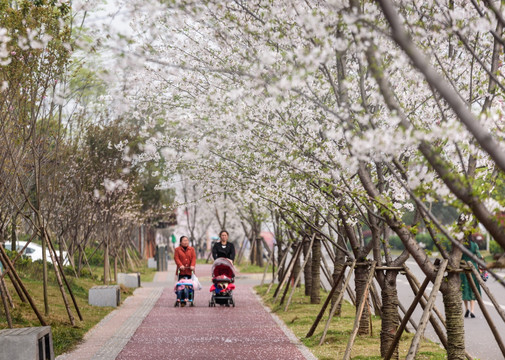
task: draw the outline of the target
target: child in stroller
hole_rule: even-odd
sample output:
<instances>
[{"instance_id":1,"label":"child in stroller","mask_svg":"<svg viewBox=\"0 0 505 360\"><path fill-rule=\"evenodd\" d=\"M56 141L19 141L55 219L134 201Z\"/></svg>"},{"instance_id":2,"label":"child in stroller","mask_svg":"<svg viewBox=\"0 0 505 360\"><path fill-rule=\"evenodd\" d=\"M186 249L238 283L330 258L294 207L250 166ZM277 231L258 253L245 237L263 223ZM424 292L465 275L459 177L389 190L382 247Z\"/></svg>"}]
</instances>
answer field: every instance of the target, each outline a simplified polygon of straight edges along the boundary
<instances>
[{"instance_id":1,"label":"child in stroller","mask_svg":"<svg viewBox=\"0 0 505 360\"><path fill-rule=\"evenodd\" d=\"M177 299L174 305L176 307L180 307L178 306L184 307L188 302L192 306L194 306L194 290L195 286L194 282L190 279L182 278L176 283L174 287L174 291L177 295Z\"/></svg>"},{"instance_id":2,"label":"child in stroller","mask_svg":"<svg viewBox=\"0 0 505 360\"><path fill-rule=\"evenodd\" d=\"M213 283L209 291L212 293L209 303L209 307L215 307L217 304L228 307L231 305L235 308L235 303L233 297L233 291L235 288L234 282L235 274L235 270L232 263L226 258L219 258L214 261L212 269L212 279Z\"/></svg>"}]
</instances>

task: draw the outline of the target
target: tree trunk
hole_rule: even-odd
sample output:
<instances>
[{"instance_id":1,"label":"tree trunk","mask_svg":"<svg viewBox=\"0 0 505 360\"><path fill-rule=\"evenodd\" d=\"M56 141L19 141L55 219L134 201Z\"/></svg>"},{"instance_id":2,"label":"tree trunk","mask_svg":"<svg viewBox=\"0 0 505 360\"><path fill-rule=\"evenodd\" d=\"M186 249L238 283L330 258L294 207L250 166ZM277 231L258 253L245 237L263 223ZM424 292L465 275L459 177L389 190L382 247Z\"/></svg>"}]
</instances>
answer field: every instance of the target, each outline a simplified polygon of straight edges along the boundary
<instances>
[{"instance_id":1,"label":"tree trunk","mask_svg":"<svg viewBox=\"0 0 505 360\"><path fill-rule=\"evenodd\" d=\"M250 241L251 245L250 254L250 264L256 264L256 258L257 254L256 249L257 244L255 238L256 237L251 237Z\"/></svg>"},{"instance_id":2,"label":"tree trunk","mask_svg":"<svg viewBox=\"0 0 505 360\"><path fill-rule=\"evenodd\" d=\"M63 249L64 249L63 245L63 241L60 237L58 240L59 250L59 254L56 255L59 256L60 264L64 264ZM71 262L69 259L69 263L73 266L72 260Z\"/></svg>"},{"instance_id":3,"label":"tree trunk","mask_svg":"<svg viewBox=\"0 0 505 360\"><path fill-rule=\"evenodd\" d=\"M105 242L104 257L104 270L103 281L106 286L108 284L109 276L109 271L110 266L109 261L109 247L107 239Z\"/></svg>"},{"instance_id":4,"label":"tree trunk","mask_svg":"<svg viewBox=\"0 0 505 360\"><path fill-rule=\"evenodd\" d=\"M338 277L344 266L345 258L345 254L340 250L336 248L334 266L334 270L332 276L334 285L338 278ZM343 288L343 281L341 281L341 284L339 284L332 298L331 303L332 307L333 307L341 291L346 291ZM341 304L338 304L336 310L335 315L340 316L341 314ZM338 244L345 247L345 243L344 245L342 239L339 235Z\"/></svg>"},{"instance_id":5,"label":"tree trunk","mask_svg":"<svg viewBox=\"0 0 505 360\"><path fill-rule=\"evenodd\" d=\"M259 267L263 267L264 266L263 255L263 249L262 240L260 236L256 237L256 260L257 264Z\"/></svg>"},{"instance_id":6,"label":"tree trunk","mask_svg":"<svg viewBox=\"0 0 505 360\"><path fill-rule=\"evenodd\" d=\"M293 279L297 279L299 274L300 274L301 269L300 256L296 261L294 265L293 272ZM300 282L298 282L297 287L300 287Z\"/></svg>"},{"instance_id":7,"label":"tree trunk","mask_svg":"<svg viewBox=\"0 0 505 360\"><path fill-rule=\"evenodd\" d=\"M305 293L306 297L311 295L312 283L312 254L311 256L309 245L310 247L310 240L308 237L303 240L303 250L304 260L308 255L309 257L308 262L306 267L305 265L304 274L305 289Z\"/></svg>"},{"instance_id":8,"label":"tree trunk","mask_svg":"<svg viewBox=\"0 0 505 360\"><path fill-rule=\"evenodd\" d=\"M320 286L321 288L320 279L320 274L321 252L321 239L317 234L312 247L312 278L312 282L310 294L311 300L311 304L320 304Z\"/></svg>"},{"instance_id":9,"label":"tree trunk","mask_svg":"<svg viewBox=\"0 0 505 360\"><path fill-rule=\"evenodd\" d=\"M362 266L356 266L355 271L355 281L356 303L359 304L362 298L363 297L368 275L368 267ZM366 298L367 304L365 304L361 317L359 326L358 335L369 335L369 313L368 298Z\"/></svg>"},{"instance_id":10,"label":"tree trunk","mask_svg":"<svg viewBox=\"0 0 505 360\"><path fill-rule=\"evenodd\" d=\"M48 295L47 291L48 283L48 279L47 258L47 253L46 255L47 249L46 242L42 240L42 251L43 273L43 289L44 311L44 315L47 316L49 315L49 310Z\"/></svg>"},{"instance_id":11,"label":"tree trunk","mask_svg":"<svg viewBox=\"0 0 505 360\"><path fill-rule=\"evenodd\" d=\"M114 282L117 283L118 263L118 256L116 256L118 255L114 256Z\"/></svg>"},{"instance_id":12,"label":"tree trunk","mask_svg":"<svg viewBox=\"0 0 505 360\"><path fill-rule=\"evenodd\" d=\"M12 251L17 251L17 214L15 214L12 216L11 223L12 221L11 228L11 247Z\"/></svg>"},{"instance_id":13,"label":"tree trunk","mask_svg":"<svg viewBox=\"0 0 505 360\"><path fill-rule=\"evenodd\" d=\"M81 246L78 246L77 250L78 254L77 268L77 272L79 277L81 276L81 272L83 267L83 251Z\"/></svg>"},{"instance_id":14,"label":"tree trunk","mask_svg":"<svg viewBox=\"0 0 505 360\"><path fill-rule=\"evenodd\" d=\"M126 254L128 251L127 249L123 249L122 256L123 254L123 260L121 265L121 269L123 272L127 272L128 271L127 262L127 258ZM167 252L169 248L169 246L168 245L167 248Z\"/></svg>"},{"instance_id":15,"label":"tree trunk","mask_svg":"<svg viewBox=\"0 0 505 360\"><path fill-rule=\"evenodd\" d=\"M463 360L466 359L465 351L464 327L462 309L462 296L460 286L461 286L459 273L450 273L447 277L447 289L443 294L443 299L446 318L447 338L448 342L447 353L448 359L459 359Z\"/></svg>"},{"instance_id":16,"label":"tree trunk","mask_svg":"<svg viewBox=\"0 0 505 360\"><path fill-rule=\"evenodd\" d=\"M382 305L381 309L382 313L381 335L380 333L381 341L381 356L385 357L392 343L399 324L398 303L398 299L396 283L398 272L389 269L386 273L384 280L384 285L382 289ZM391 358L392 359L399 359L398 349L398 345L396 348Z\"/></svg>"},{"instance_id":17,"label":"tree trunk","mask_svg":"<svg viewBox=\"0 0 505 360\"><path fill-rule=\"evenodd\" d=\"M289 244L286 244L286 247L283 251L281 242L276 244L277 248L277 255L278 277L279 279L282 275L283 267L282 261L283 263L283 257L286 250L289 249Z\"/></svg>"}]
</instances>

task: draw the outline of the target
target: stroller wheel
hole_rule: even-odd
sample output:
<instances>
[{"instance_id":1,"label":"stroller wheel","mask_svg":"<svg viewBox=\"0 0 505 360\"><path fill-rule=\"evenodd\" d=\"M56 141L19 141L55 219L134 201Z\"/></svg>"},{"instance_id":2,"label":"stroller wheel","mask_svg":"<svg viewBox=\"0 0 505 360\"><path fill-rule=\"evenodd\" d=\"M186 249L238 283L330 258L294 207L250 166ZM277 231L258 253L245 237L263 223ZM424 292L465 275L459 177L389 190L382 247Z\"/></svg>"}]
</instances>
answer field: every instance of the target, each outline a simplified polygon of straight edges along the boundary
<instances>
[{"instance_id":1,"label":"stroller wheel","mask_svg":"<svg viewBox=\"0 0 505 360\"><path fill-rule=\"evenodd\" d=\"M174 305L174 307L178 307L179 306L179 302L176 301Z\"/></svg>"},{"instance_id":2,"label":"stroller wheel","mask_svg":"<svg viewBox=\"0 0 505 360\"><path fill-rule=\"evenodd\" d=\"M230 300L232 301L230 301L232 306L235 307L235 303L233 299Z\"/></svg>"},{"instance_id":3,"label":"stroller wheel","mask_svg":"<svg viewBox=\"0 0 505 360\"><path fill-rule=\"evenodd\" d=\"M194 302L192 302L194 301L190 302L190 307L194 307Z\"/></svg>"},{"instance_id":4,"label":"stroller wheel","mask_svg":"<svg viewBox=\"0 0 505 360\"><path fill-rule=\"evenodd\" d=\"M209 303L209 307L212 307L212 304L210 300Z\"/></svg>"}]
</instances>

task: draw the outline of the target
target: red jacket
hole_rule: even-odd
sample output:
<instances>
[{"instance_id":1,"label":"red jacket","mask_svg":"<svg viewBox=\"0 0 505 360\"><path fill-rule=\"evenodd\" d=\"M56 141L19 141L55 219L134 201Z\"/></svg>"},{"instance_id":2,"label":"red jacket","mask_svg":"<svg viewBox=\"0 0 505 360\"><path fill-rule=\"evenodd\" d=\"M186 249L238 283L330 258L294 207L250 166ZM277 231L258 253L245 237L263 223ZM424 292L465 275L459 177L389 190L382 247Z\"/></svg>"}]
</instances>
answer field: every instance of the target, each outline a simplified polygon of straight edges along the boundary
<instances>
[{"instance_id":1,"label":"red jacket","mask_svg":"<svg viewBox=\"0 0 505 360\"><path fill-rule=\"evenodd\" d=\"M177 265L177 269L184 265L185 269L180 271L179 275L191 275L192 271L189 267L192 266L194 267L196 264L196 255L195 251L193 247L189 246L185 249L181 245L175 249L174 259Z\"/></svg>"}]
</instances>

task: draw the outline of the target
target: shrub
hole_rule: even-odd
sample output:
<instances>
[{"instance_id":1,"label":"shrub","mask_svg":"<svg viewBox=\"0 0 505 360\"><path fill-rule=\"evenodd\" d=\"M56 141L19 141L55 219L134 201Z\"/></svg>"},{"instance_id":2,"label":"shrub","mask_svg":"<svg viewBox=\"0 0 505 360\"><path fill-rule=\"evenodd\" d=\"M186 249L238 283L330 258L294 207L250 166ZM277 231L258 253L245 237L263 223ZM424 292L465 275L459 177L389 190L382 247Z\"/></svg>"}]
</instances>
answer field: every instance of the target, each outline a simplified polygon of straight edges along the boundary
<instances>
[{"instance_id":1,"label":"shrub","mask_svg":"<svg viewBox=\"0 0 505 360\"><path fill-rule=\"evenodd\" d=\"M95 250L94 248L88 247L90 248L85 248L85 253L90 266L103 266L104 264L104 253L102 249ZM78 261L79 254L77 251L74 256L75 262L77 265ZM83 258L83 262L85 263L85 261Z\"/></svg>"},{"instance_id":2,"label":"shrub","mask_svg":"<svg viewBox=\"0 0 505 360\"><path fill-rule=\"evenodd\" d=\"M420 243L424 244L424 249L429 250L433 250L435 246L435 245L431 236L429 233L420 233L416 235L416 240L419 244Z\"/></svg>"},{"instance_id":3,"label":"shrub","mask_svg":"<svg viewBox=\"0 0 505 360\"><path fill-rule=\"evenodd\" d=\"M489 249L491 254L500 254L504 252L504 250L494 239L490 240Z\"/></svg>"},{"instance_id":4,"label":"shrub","mask_svg":"<svg viewBox=\"0 0 505 360\"><path fill-rule=\"evenodd\" d=\"M394 235L389 238L389 244L392 249L400 250L404 250L405 249L404 245L400 239L397 235Z\"/></svg>"},{"instance_id":5,"label":"shrub","mask_svg":"<svg viewBox=\"0 0 505 360\"><path fill-rule=\"evenodd\" d=\"M430 234L426 233L420 233L416 235L416 242L425 244L425 249L431 251L437 251L437 248ZM394 235L389 238L389 244L392 249L400 250L404 250L404 246L400 239L397 235ZM436 235L440 242L441 241L443 245L446 249L450 248L450 241L446 239L444 235Z\"/></svg>"}]
</instances>

